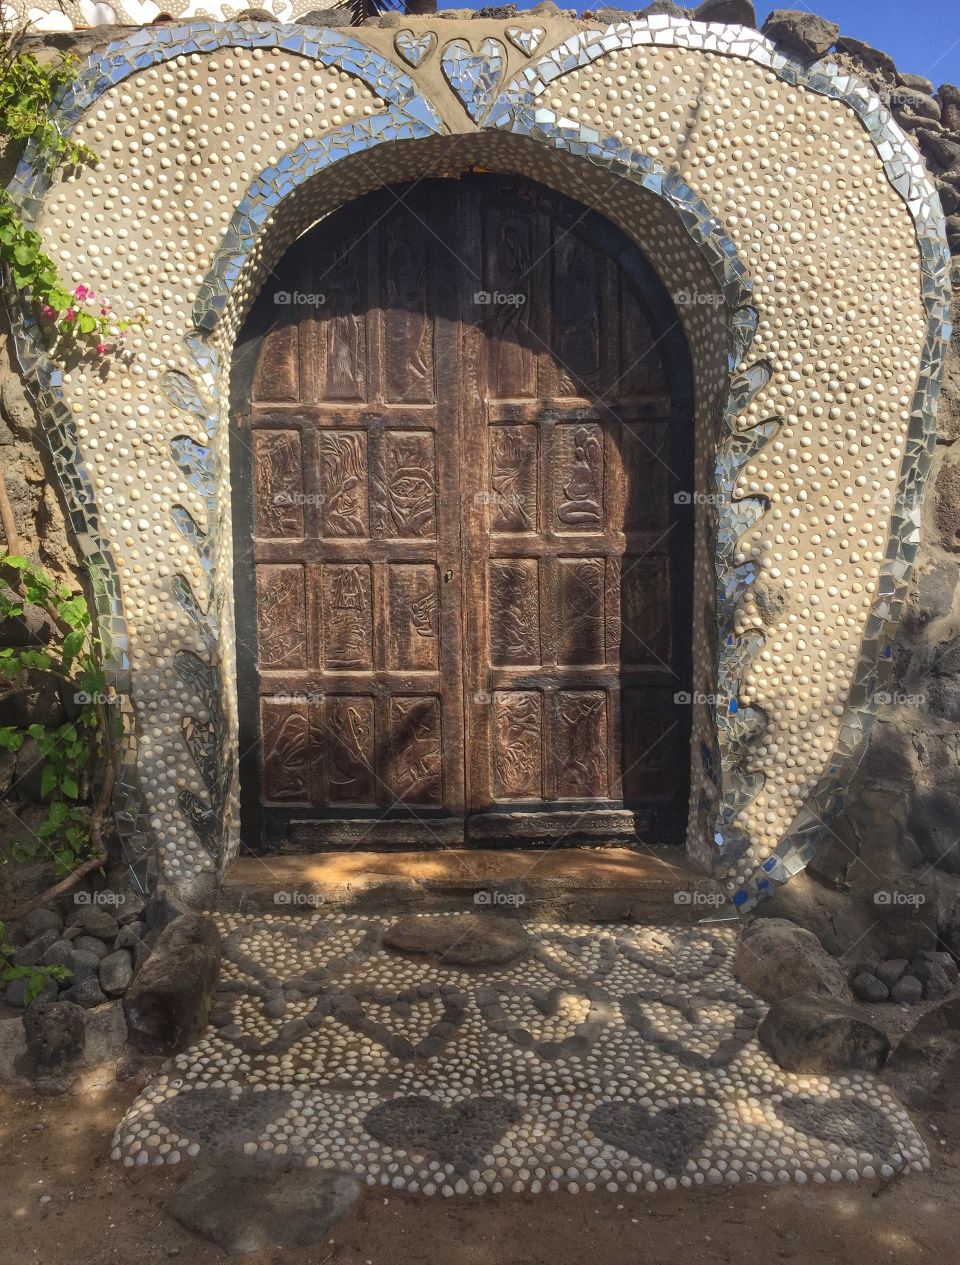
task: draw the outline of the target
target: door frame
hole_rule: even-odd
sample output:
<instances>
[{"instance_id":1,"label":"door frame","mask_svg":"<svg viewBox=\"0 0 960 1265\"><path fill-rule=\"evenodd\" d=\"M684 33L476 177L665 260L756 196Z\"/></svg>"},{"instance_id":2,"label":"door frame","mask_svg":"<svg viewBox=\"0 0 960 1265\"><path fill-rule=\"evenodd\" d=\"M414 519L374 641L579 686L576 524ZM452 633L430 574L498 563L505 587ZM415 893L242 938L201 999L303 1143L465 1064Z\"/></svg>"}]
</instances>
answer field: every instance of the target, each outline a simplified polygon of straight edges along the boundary
<instances>
[{"instance_id":1,"label":"door frame","mask_svg":"<svg viewBox=\"0 0 960 1265\"><path fill-rule=\"evenodd\" d=\"M597 210L586 208L574 227L578 238L607 257L622 271L641 304L658 348L670 398L672 476L670 483L671 523L677 538L676 555L686 564L672 572L671 627L677 691L689 691L693 672L693 585L695 518L692 506L678 503L674 494L694 486L694 376L689 344L669 292L636 243ZM248 408L261 347L268 332L267 308L260 290L234 343L229 379L229 447L233 557L238 758L241 840L252 834L248 847L260 854L286 850L303 851L304 847L275 847L266 835L260 791L260 726L259 691L240 689L243 681L257 681L258 639L252 550L237 551L237 543L251 540L253 529L253 466L246 453L240 421ZM461 833L450 833L449 818L441 811L435 824L429 820L438 810L415 804L416 815L429 825L435 840L415 845L418 851L449 845L493 847L517 845L517 839L488 837L484 828L471 841L468 816L464 814ZM691 767L690 734L693 708L685 706L681 714L682 731L676 743L682 757L678 775L676 823L672 830L677 846L684 846ZM459 660L464 717L461 801L468 791L467 654ZM489 171L491 175L525 181L582 208L580 200L523 174ZM321 231L322 220L292 243L276 267L310 235ZM331 221L371 194L366 194L332 211L324 220ZM459 434L461 402L449 421ZM330 821L335 821L342 810L329 809ZM334 850L336 845L320 843L316 850ZM376 839L366 836L365 845L376 849ZM397 190L420 181L397 183ZM543 809L540 816L558 815Z\"/></svg>"}]
</instances>

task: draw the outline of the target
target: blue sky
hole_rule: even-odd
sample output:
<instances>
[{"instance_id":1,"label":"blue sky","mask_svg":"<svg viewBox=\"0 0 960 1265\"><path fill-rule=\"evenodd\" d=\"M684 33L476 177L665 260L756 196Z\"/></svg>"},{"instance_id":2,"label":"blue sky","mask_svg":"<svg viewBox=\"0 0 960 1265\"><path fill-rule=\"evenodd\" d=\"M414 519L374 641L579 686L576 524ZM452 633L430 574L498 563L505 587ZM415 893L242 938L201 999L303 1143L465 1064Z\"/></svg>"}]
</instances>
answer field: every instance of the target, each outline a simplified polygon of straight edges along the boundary
<instances>
[{"instance_id":1,"label":"blue sky","mask_svg":"<svg viewBox=\"0 0 960 1265\"><path fill-rule=\"evenodd\" d=\"M760 22L775 8L807 8L837 23L843 33L862 40L890 54L900 70L922 75L932 80L936 86L946 81L960 85L960 0L850 0L816 0L811 4L788 0L772 3L754 0ZM604 0L556 0L561 7L575 7L579 10L604 7ZM440 7L465 7L480 8L496 0L440 0ZM619 6L608 1L609 6L636 10L643 7L644 0L622 0ZM519 0L518 9L532 8L536 0Z\"/></svg>"}]
</instances>

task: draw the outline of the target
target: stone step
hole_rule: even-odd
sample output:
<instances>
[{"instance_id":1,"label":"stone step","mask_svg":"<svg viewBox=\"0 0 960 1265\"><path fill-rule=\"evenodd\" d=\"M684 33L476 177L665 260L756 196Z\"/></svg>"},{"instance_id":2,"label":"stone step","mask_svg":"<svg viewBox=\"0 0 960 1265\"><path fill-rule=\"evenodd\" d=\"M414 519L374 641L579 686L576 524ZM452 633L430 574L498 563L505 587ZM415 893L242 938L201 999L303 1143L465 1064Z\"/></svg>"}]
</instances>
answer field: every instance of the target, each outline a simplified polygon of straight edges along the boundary
<instances>
[{"instance_id":1,"label":"stone step","mask_svg":"<svg viewBox=\"0 0 960 1265\"><path fill-rule=\"evenodd\" d=\"M227 911L294 914L322 908L342 913L429 913L477 910L515 914L532 921L667 923L693 923L700 919L734 914L720 883L688 866L680 852L607 847L524 850L351 851L289 856L241 856L227 872L215 907Z\"/></svg>"}]
</instances>

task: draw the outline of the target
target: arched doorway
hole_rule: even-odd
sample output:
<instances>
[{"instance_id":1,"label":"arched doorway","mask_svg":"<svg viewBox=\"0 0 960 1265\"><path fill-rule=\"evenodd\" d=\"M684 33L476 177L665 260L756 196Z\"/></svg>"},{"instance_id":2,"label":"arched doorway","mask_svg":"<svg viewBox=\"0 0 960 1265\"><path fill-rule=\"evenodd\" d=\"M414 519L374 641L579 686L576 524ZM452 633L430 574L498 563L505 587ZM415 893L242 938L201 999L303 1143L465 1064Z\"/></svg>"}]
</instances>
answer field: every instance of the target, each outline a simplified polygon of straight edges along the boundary
<instances>
[{"instance_id":1,"label":"arched doorway","mask_svg":"<svg viewBox=\"0 0 960 1265\"><path fill-rule=\"evenodd\" d=\"M635 246L596 213L529 180L474 172L456 180L425 180L368 195L324 220L295 244L265 286L237 343L231 384L241 796L244 841L270 850L595 840L636 836L649 842L682 843L688 800L693 542L691 376L685 340L669 299Z\"/></svg>"}]
</instances>

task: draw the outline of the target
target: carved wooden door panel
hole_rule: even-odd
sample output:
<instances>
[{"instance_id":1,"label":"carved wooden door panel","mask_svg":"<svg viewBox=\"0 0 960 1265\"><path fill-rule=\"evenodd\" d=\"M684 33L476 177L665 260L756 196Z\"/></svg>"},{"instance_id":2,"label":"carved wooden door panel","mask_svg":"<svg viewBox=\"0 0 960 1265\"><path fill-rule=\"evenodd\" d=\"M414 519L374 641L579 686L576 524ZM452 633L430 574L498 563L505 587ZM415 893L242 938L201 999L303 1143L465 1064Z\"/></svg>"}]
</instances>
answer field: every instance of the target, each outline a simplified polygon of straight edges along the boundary
<instances>
[{"instance_id":1,"label":"carved wooden door panel","mask_svg":"<svg viewBox=\"0 0 960 1265\"><path fill-rule=\"evenodd\" d=\"M633 283L613 258L623 239L605 249L604 231L582 207L525 181L485 177L464 179L461 196L464 255L482 305L467 296L464 315L467 368L464 387L464 461L461 485L467 516L464 535L469 581L465 620L469 835L472 839L640 836L664 842L682 840L689 783L689 707L673 702L689 671L689 574L674 574L690 550L690 533L674 493L690 486L686 448L691 420L675 379L673 400L663 357Z\"/></svg>"},{"instance_id":2,"label":"carved wooden door panel","mask_svg":"<svg viewBox=\"0 0 960 1265\"><path fill-rule=\"evenodd\" d=\"M440 257L426 222L441 236L454 233L454 188L410 194L405 207L385 191L361 221L348 209L297 244L267 286L259 308L279 294L265 334L247 360L254 362L249 411L241 425L251 444L254 593L238 594L238 625L248 624L243 647L255 652L256 710L241 731L249 746L247 787L259 782L258 804L251 806L265 838L275 846L306 847L349 842L434 844L462 840L464 811L458 450L456 445L459 342L449 260Z\"/></svg>"},{"instance_id":3,"label":"carved wooden door panel","mask_svg":"<svg viewBox=\"0 0 960 1265\"><path fill-rule=\"evenodd\" d=\"M690 708L672 702L689 681L691 514L677 508L674 492L690 487L688 383L670 359L672 310L648 317L655 280L623 237L585 209L528 181L477 174L375 193L325 221L292 248L268 283L235 354L233 394L238 421L233 442L242 811L245 835L273 848L571 839L639 834L652 841L680 841L685 818Z\"/></svg>"}]
</instances>

